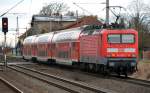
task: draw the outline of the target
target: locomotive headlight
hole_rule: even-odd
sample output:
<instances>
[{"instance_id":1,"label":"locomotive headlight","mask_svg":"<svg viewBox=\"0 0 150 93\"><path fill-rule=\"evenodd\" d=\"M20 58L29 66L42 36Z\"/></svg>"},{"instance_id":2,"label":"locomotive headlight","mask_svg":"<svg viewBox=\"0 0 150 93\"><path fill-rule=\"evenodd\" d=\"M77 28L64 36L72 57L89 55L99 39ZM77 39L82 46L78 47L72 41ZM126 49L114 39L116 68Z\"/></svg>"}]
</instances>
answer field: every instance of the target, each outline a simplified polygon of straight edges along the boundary
<instances>
[{"instance_id":1,"label":"locomotive headlight","mask_svg":"<svg viewBox=\"0 0 150 93\"><path fill-rule=\"evenodd\" d=\"M118 52L118 48L107 48L107 52Z\"/></svg>"},{"instance_id":2,"label":"locomotive headlight","mask_svg":"<svg viewBox=\"0 0 150 93\"><path fill-rule=\"evenodd\" d=\"M134 54L132 54L132 57L136 57L136 55Z\"/></svg>"},{"instance_id":3,"label":"locomotive headlight","mask_svg":"<svg viewBox=\"0 0 150 93\"><path fill-rule=\"evenodd\" d=\"M124 52L135 52L135 48L126 48L125 47Z\"/></svg>"}]
</instances>

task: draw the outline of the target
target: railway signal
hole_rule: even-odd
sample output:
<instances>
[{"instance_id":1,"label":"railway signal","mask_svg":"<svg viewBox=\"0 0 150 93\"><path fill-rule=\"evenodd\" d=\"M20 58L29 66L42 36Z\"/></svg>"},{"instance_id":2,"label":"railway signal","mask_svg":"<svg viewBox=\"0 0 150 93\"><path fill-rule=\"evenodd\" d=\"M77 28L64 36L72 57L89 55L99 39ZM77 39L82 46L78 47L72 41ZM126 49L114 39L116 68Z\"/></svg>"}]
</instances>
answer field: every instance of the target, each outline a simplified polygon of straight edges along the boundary
<instances>
[{"instance_id":1,"label":"railway signal","mask_svg":"<svg viewBox=\"0 0 150 93\"><path fill-rule=\"evenodd\" d=\"M8 18L7 17L3 17L2 20L2 33L3 31L5 35L8 31Z\"/></svg>"},{"instance_id":2,"label":"railway signal","mask_svg":"<svg viewBox=\"0 0 150 93\"><path fill-rule=\"evenodd\" d=\"M7 63L6 58L7 60L6 55L6 50L5 52L6 48L6 34L8 31L8 18L7 17L3 17L2 20L2 32L4 32L4 41L5 39L4 46L4 63L5 69L6 71Z\"/></svg>"}]
</instances>

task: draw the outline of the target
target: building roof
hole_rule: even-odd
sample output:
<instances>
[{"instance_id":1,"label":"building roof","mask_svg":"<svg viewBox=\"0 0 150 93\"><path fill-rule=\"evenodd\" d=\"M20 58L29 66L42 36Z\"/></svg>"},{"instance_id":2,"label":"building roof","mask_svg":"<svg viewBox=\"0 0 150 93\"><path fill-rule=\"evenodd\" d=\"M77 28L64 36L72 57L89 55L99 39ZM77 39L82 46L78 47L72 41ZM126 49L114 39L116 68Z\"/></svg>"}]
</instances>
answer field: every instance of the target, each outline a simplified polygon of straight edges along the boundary
<instances>
[{"instance_id":1,"label":"building roof","mask_svg":"<svg viewBox=\"0 0 150 93\"><path fill-rule=\"evenodd\" d=\"M54 16L40 15L35 15L32 17L32 21L37 22L37 21L40 22L38 21L43 22L56 21L72 21L70 22L75 21L78 19L76 17L72 16Z\"/></svg>"},{"instance_id":2,"label":"building roof","mask_svg":"<svg viewBox=\"0 0 150 93\"><path fill-rule=\"evenodd\" d=\"M96 16L86 16L84 17L79 19L75 22L63 28L63 29L67 29L71 28L80 27L86 25L103 25L103 23L98 20Z\"/></svg>"}]
</instances>

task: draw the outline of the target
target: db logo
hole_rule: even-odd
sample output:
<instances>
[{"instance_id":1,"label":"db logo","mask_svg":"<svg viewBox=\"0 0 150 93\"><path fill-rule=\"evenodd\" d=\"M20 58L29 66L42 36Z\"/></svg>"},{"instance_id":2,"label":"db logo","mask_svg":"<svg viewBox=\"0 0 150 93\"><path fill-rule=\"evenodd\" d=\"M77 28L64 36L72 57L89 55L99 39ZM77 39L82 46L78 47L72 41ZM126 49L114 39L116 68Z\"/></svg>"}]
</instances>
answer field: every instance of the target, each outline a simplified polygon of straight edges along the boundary
<instances>
[{"instance_id":1,"label":"db logo","mask_svg":"<svg viewBox=\"0 0 150 93\"><path fill-rule=\"evenodd\" d=\"M119 52L124 52L124 49L123 48L119 48L118 51Z\"/></svg>"}]
</instances>

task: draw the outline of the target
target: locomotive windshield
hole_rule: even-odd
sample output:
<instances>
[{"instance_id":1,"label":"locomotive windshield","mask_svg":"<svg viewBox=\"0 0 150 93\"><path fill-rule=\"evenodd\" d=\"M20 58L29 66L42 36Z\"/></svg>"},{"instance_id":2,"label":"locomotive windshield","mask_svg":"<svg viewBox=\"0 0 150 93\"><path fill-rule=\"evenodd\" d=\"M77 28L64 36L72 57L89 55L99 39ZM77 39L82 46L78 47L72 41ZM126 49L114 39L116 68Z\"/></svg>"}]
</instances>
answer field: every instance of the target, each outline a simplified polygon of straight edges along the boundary
<instances>
[{"instance_id":1,"label":"locomotive windshield","mask_svg":"<svg viewBox=\"0 0 150 93\"><path fill-rule=\"evenodd\" d=\"M134 43L135 39L134 41L134 35L132 34L109 34L108 37L108 43Z\"/></svg>"}]
</instances>

